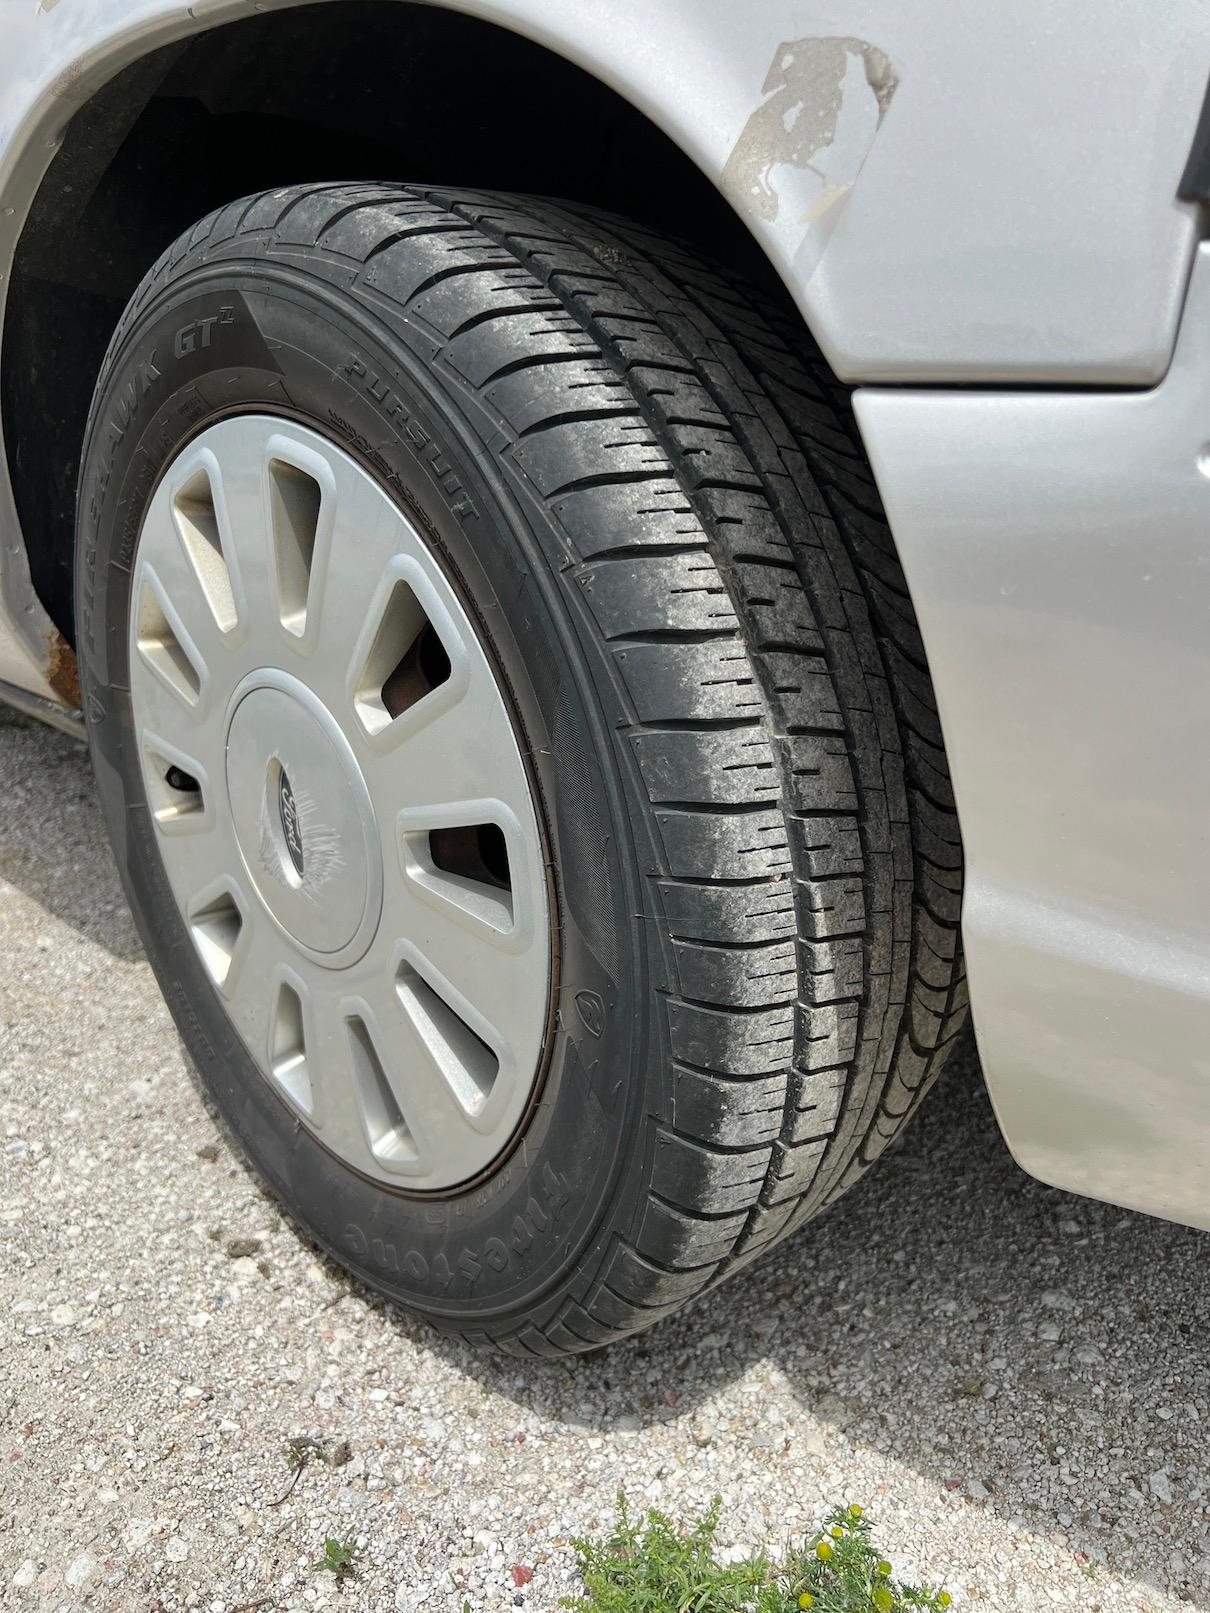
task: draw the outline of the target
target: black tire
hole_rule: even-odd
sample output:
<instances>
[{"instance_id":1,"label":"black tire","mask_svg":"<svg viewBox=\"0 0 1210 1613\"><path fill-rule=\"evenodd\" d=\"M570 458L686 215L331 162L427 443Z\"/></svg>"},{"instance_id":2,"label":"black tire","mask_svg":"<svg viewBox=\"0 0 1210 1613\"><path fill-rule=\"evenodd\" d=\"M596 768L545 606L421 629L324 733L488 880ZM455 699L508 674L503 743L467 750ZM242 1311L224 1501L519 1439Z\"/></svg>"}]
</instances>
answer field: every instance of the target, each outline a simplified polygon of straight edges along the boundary
<instances>
[{"instance_id":1,"label":"black tire","mask_svg":"<svg viewBox=\"0 0 1210 1613\"><path fill-rule=\"evenodd\" d=\"M403 186L324 186L281 189L223 207L171 247L142 282L109 347L88 426L78 508L78 644L101 800L130 900L177 1024L209 1092L257 1166L308 1233L363 1279L444 1329L524 1355L578 1351L638 1330L697 1296L832 1202L900 1130L938 1070L966 1012L958 932L962 852L929 675L905 585L845 397L797 324L685 249L616 219L546 201ZM165 885L132 746L125 649L130 565L142 514L161 468L186 439L225 412L286 410L357 454L411 510L478 612L515 703L546 813L558 907L559 976L547 1078L525 1142L489 1180L457 1196L419 1202L355 1177L296 1125L232 1034ZM209 345L178 337L206 327Z\"/></svg>"}]
</instances>

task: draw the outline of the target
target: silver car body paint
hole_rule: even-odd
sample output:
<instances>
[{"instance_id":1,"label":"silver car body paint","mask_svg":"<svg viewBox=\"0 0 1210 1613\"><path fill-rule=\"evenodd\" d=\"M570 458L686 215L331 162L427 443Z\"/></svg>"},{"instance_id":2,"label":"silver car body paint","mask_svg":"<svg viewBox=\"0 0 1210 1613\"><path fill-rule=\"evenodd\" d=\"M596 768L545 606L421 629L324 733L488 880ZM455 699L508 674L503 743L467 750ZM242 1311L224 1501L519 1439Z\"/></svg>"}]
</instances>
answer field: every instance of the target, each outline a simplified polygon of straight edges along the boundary
<instances>
[{"instance_id":1,"label":"silver car body paint","mask_svg":"<svg viewBox=\"0 0 1210 1613\"><path fill-rule=\"evenodd\" d=\"M966 920L977 1030L999 1114L1022 1163L1054 1182L1210 1225L1210 1089L1203 1046L1210 1023L1210 878L1199 863L1210 771L1201 741L1210 586L1197 547L1210 487L1196 465L1207 416L1201 394L1210 269L1199 257L1186 319L1180 317L1198 247L1197 211L1174 197L1198 116L1210 53L1210 11L1201 0L1034 0L977 10L959 0L764 0L756 7L725 0L453 0L454 7L522 33L586 68L652 118L723 191L754 233L840 377L898 387L859 394L858 410L919 611L943 713L970 859ZM0 0L0 295L5 291L22 223L72 114L116 71L165 42L295 0ZM46 678L53 629L32 590L5 458L0 455L0 681L63 703ZM1045 385L1101 389L1047 395Z\"/></svg>"},{"instance_id":2,"label":"silver car body paint","mask_svg":"<svg viewBox=\"0 0 1210 1613\"><path fill-rule=\"evenodd\" d=\"M863 392L857 406L927 643L957 795L967 857L963 926L981 1054L1001 1123L1021 1163L1044 1180L1210 1228L1210 449L1210 244L1199 248L1173 364L1159 387L1133 393Z\"/></svg>"}]
</instances>

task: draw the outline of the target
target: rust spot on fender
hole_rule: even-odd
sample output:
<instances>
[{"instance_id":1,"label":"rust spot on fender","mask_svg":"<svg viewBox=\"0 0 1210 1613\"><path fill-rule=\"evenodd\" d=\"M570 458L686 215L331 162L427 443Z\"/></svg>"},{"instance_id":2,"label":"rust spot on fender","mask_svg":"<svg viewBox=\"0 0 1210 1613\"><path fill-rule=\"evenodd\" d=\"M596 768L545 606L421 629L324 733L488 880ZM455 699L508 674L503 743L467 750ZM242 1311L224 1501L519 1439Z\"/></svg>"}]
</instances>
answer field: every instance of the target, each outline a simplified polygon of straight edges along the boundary
<instances>
[{"instance_id":1,"label":"rust spot on fender","mask_svg":"<svg viewBox=\"0 0 1210 1613\"><path fill-rule=\"evenodd\" d=\"M837 212L856 179L898 87L899 77L888 55L879 46L852 36L825 36L786 41L778 46L761 89L763 98L748 119L723 169L722 188L740 211L764 223L778 222L788 201L794 205L794 219L806 227L804 243L814 235L826 239Z\"/></svg>"},{"instance_id":2,"label":"rust spot on fender","mask_svg":"<svg viewBox=\"0 0 1210 1613\"><path fill-rule=\"evenodd\" d=\"M47 681L65 705L74 710L81 709L81 694L76 656L70 645L56 629L52 629L48 637L48 651L46 669Z\"/></svg>"}]
</instances>

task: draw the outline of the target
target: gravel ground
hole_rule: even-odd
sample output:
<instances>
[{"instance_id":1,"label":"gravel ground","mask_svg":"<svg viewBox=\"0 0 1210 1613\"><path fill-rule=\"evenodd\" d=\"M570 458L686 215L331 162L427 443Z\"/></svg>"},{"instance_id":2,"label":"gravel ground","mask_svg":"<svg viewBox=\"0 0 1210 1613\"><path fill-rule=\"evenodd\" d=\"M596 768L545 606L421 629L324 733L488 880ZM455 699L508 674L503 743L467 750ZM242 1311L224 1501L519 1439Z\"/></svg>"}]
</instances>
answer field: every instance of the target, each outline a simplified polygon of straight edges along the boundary
<instances>
[{"instance_id":1,"label":"gravel ground","mask_svg":"<svg viewBox=\"0 0 1210 1613\"><path fill-rule=\"evenodd\" d=\"M1210 1610L1210 1287L1205 1236L1048 1190L1019 1174L999 1140L970 1051L963 1054L902 1146L836 1211L727 1289L642 1339L569 1364L523 1367L436 1340L351 1284L299 1236L227 1150L191 1079L128 916L102 838L84 752L70 740L0 713L0 1525L0 1605L17 1609L213 1610L242 1607L396 1609L553 1609L576 1585L569 1536L609 1525L616 1488L685 1516L722 1492L727 1546L780 1545L837 1500L862 1500L896 1568L947 1582L961 1609ZM358 1577L342 1591L313 1566L327 1535L358 1539ZM287 1442L299 1436L350 1448L342 1465L310 1461L288 1499Z\"/></svg>"}]
</instances>

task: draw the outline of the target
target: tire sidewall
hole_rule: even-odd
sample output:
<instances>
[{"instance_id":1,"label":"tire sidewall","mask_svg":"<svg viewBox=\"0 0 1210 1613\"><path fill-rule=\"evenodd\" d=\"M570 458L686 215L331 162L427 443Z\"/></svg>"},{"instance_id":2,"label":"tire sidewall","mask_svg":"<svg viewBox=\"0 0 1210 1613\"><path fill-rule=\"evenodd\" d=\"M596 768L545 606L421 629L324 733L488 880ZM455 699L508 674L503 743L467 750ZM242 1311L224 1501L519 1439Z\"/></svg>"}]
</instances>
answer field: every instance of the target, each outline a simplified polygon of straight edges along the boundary
<instances>
[{"instance_id":1,"label":"tire sidewall","mask_svg":"<svg viewBox=\"0 0 1210 1613\"><path fill-rule=\"evenodd\" d=\"M124 326L102 374L85 442L77 534L77 638L85 706L101 801L123 881L159 982L206 1090L261 1172L314 1239L353 1270L409 1307L472 1331L555 1308L569 1284L584 1289L613 1226L626 1221L641 1173L631 1143L651 1080L667 1079L647 977L636 823L642 815L609 729L620 719L607 656L583 627L575 594L561 576L559 539L536 497L493 456L495 424L479 415L476 401L435 384L421 334L395 331L332 286L262 264L226 265L186 271ZM236 412L284 413L323 434L362 462L406 510L469 602L508 691L549 839L557 979L545 1080L520 1147L483 1183L455 1196L407 1197L363 1179L325 1150L294 1118L236 1036L188 935L167 881L142 783L130 707L128 645L131 576L142 517L163 469L188 440L214 421Z\"/></svg>"}]
</instances>

